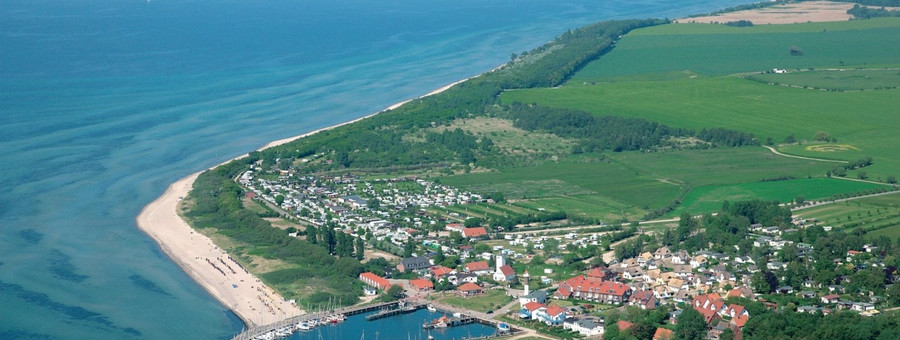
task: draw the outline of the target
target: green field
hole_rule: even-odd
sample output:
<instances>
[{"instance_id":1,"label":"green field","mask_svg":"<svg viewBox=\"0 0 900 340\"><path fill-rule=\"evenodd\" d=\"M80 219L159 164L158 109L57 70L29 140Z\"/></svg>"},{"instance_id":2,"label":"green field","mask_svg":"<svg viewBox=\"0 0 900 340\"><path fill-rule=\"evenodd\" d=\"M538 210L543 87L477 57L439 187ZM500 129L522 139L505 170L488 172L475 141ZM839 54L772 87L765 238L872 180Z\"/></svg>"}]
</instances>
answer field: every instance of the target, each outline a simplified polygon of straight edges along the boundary
<instances>
[{"instance_id":1,"label":"green field","mask_svg":"<svg viewBox=\"0 0 900 340\"><path fill-rule=\"evenodd\" d=\"M512 301L512 297L506 295L505 290L486 290L484 295L465 298L456 296L445 298L441 302L475 311L484 312L495 310L500 308L511 301Z\"/></svg>"},{"instance_id":2,"label":"green field","mask_svg":"<svg viewBox=\"0 0 900 340\"><path fill-rule=\"evenodd\" d=\"M612 52L591 63L571 78L569 84L581 84L587 82L630 79L634 75L667 74L688 70L709 76L770 70L774 68L797 69L849 66L871 66L897 63L900 55L900 18L881 18L871 20L783 25L758 25L746 28L706 24L670 24L635 30L622 38ZM791 56L790 49L795 46L802 50L803 56Z\"/></svg>"},{"instance_id":3,"label":"green field","mask_svg":"<svg viewBox=\"0 0 900 340\"><path fill-rule=\"evenodd\" d=\"M868 231L865 236L872 238L882 235L888 236L892 239L900 238L900 193L863 198L815 207L796 211L795 214L805 219L814 218L818 220L818 224L824 226L832 226L838 230L846 228L854 228L861 227Z\"/></svg>"},{"instance_id":4,"label":"green field","mask_svg":"<svg viewBox=\"0 0 900 340\"><path fill-rule=\"evenodd\" d=\"M876 184L828 178L813 178L782 181L714 185L699 187L691 191L685 198L682 204L676 211L699 212L716 210L721 207L723 201L738 201L754 199L775 200L782 202L792 202L800 192L806 200L816 200L830 198L835 194L846 193L852 193L884 187Z\"/></svg>"},{"instance_id":5,"label":"green field","mask_svg":"<svg viewBox=\"0 0 900 340\"><path fill-rule=\"evenodd\" d=\"M821 89L847 91L853 91L883 89L892 89L900 86L900 69L893 68L891 69L852 69L830 70L820 70L793 72L782 74L769 73L745 75L746 79L752 80L769 84L814 89Z\"/></svg>"}]
</instances>

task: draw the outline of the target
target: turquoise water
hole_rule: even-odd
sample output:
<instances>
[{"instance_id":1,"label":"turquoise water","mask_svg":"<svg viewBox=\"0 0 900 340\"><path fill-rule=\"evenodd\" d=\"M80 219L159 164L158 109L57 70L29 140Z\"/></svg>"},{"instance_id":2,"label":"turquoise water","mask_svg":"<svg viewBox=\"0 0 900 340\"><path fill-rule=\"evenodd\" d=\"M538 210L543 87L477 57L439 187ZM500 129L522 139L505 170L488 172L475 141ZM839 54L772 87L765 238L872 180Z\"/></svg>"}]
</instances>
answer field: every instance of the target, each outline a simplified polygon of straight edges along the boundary
<instances>
[{"instance_id":1,"label":"turquoise water","mask_svg":"<svg viewBox=\"0 0 900 340\"><path fill-rule=\"evenodd\" d=\"M202 290L135 227L134 218L143 206L157 197L172 181L275 140L356 118L506 62L511 53L530 49L570 28L609 18L674 17L739 4L740 0L539 1L535 0L377 1L351 0L184 0L6 0L0 6L0 184L0 339L225 339L242 329L241 321ZM400 330L380 338L403 337L407 333Z\"/></svg>"},{"instance_id":2,"label":"turquoise water","mask_svg":"<svg viewBox=\"0 0 900 340\"><path fill-rule=\"evenodd\" d=\"M427 331L422 328L422 324L444 316L452 316L439 311L433 313L423 309L412 313L399 315L367 322L363 316L378 312L374 312L352 316L343 323L336 325L329 325L315 328L309 331L296 333L287 339L294 340L318 340L369 339L426 340L429 334L437 340L449 340L493 335L497 331L492 327L479 324L474 324Z\"/></svg>"}]
</instances>

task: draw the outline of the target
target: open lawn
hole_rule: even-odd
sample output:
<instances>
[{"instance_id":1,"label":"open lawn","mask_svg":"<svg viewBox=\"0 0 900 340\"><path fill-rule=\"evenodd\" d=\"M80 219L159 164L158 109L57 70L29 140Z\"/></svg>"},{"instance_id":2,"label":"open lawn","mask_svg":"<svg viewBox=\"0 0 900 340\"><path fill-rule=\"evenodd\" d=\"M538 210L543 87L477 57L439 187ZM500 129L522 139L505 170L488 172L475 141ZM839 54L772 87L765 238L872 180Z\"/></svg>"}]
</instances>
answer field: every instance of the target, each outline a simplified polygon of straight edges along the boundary
<instances>
[{"instance_id":1,"label":"open lawn","mask_svg":"<svg viewBox=\"0 0 900 340\"><path fill-rule=\"evenodd\" d=\"M569 85L597 81L622 80L622 76L644 75L688 70L710 76L769 70L774 68L797 69L836 67L843 65L854 66L896 64L900 55L900 18L880 18L869 20L796 24L786 25L756 25L752 27L737 27L707 24L671 24L639 29L629 33L620 40L613 51L588 65L570 79ZM802 52L802 56L792 56L790 49L795 46Z\"/></svg>"},{"instance_id":2,"label":"open lawn","mask_svg":"<svg viewBox=\"0 0 900 340\"><path fill-rule=\"evenodd\" d=\"M495 310L510 302L514 298L507 296L504 290L486 290L484 295L470 297L466 298L457 296L448 297L441 300L441 302L467 309L483 312Z\"/></svg>"},{"instance_id":3,"label":"open lawn","mask_svg":"<svg viewBox=\"0 0 900 340\"><path fill-rule=\"evenodd\" d=\"M722 206L722 202L727 200L732 202L752 199L775 200L781 202L791 202L797 197L798 193L802 193L806 200L816 200L829 198L836 194L853 193L883 187L885 186L869 183L828 178L814 178L812 179L799 179L783 181L745 183L705 186L696 188L688 194L676 212L704 212L717 210Z\"/></svg>"}]
</instances>

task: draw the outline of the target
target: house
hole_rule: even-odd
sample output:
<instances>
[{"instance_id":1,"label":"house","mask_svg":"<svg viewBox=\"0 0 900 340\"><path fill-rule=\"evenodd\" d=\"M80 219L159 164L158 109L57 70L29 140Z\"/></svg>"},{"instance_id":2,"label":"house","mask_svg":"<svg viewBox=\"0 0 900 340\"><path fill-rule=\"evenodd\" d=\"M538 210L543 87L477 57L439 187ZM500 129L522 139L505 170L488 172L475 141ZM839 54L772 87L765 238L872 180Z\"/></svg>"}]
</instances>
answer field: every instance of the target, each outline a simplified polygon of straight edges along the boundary
<instances>
[{"instance_id":1,"label":"house","mask_svg":"<svg viewBox=\"0 0 900 340\"><path fill-rule=\"evenodd\" d=\"M484 227L477 227L473 228L464 228L462 231L463 236L467 238L476 238L481 237L487 235L487 233Z\"/></svg>"},{"instance_id":2,"label":"house","mask_svg":"<svg viewBox=\"0 0 900 340\"><path fill-rule=\"evenodd\" d=\"M409 281L411 287L418 291L430 291L434 290L434 286L432 282L430 280L422 278L418 278L420 279L414 279Z\"/></svg>"},{"instance_id":3,"label":"house","mask_svg":"<svg viewBox=\"0 0 900 340\"><path fill-rule=\"evenodd\" d=\"M627 321L619 320L618 322L617 320L617 325L620 331L629 329L630 328L635 324L632 323Z\"/></svg>"},{"instance_id":4,"label":"house","mask_svg":"<svg viewBox=\"0 0 900 340\"><path fill-rule=\"evenodd\" d=\"M673 339L673 331L668 329L658 327L656 330L652 339L655 340L668 340Z\"/></svg>"},{"instance_id":5,"label":"house","mask_svg":"<svg viewBox=\"0 0 900 340\"><path fill-rule=\"evenodd\" d=\"M648 290L641 290L633 292L628 302L629 305L638 306L642 309L655 309L658 305L658 301L656 297L652 291Z\"/></svg>"},{"instance_id":6,"label":"house","mask_svg":"<svg viewBox=\"0 0 900 340\"><path fill-rule=\"evenodd\" d=\"M554 294L554 298L561 299L565 299L572 297L585 300L614 304L620 304L625 302L628 298L631 292L628 286L621 283L598 280L579 275L560 283L559 287Z\"/></svg>"},{"instance_id":7,"label":"house","mask_svg":"<svg viewBox=\"0 0 900 340\"><path fill-rule=\"evenodd\" d=\"M870 303L862 302L854 302L851 307L850 309L855 311L862 312L873 310L875 309L875 308L874 304Z\"/></svg>"},{"instance_id":8,"label":"house","mask_svg":"<svg viewBox=\"0 0 900 340\"><path fill-rule=\"evenodd\" d=\"M830 294L822 297L821 298L822 303L826 304L830 304L839 302L840 298L840 296L836 294Z\"/></svg>"},{"instance_id":9,"label":"house","mask_svg":"<svg viewBox=\"0 0 900 340\"><path fill-rule=\"evenodd\" d=\"M565 309L555 305L541 308L532 313L532 319L537 320L543 322L548 325L560 325L564 322L567 317Z\"/></svg>"},{"instance_id":10,"label":"house","mask_svg":"<svg viewBox=\"0 0 900 340\"><path fill-rule=\"evenodd\" d=\"M482 287L474 283L468 282L458 287L457 290L460 295L464 297L468 297L483 294L484 292Z\"/></svg>"},{"instance_id":11,"label":"house","mask_svg":"<svg viewBox=\"0 0 900 340\"><path fill-rule=\"evenodd\" d=\"M514 271L510 265L505 265L498 268L497 270L493 275L493 279L498 282L512 282L516 280L516 275Z\"/></svg>"},{"instance_id":12,"label":"house","mask_svg":"<svg viewBox=\"0 0 900 340\"><path fill-rule=\"evenodd\" d=\"M691 303L692 307L703 315L706 322L709 324L725 309L725 301L716 293L711 294L695 296Z\"/></svg>"},{"instance_id":13,"label":"house","mask_svg":"<svg viewBox=\"0 0 900 340\"><path fill-rule=\"evenodd\" d=\"M430 269L432 274L434 278L439 279L443 277L452 273L455 273L455 270L452 269L444 266L435 266Z\"/></svg>"},{"instance_id":14,"label":"house","mask_svg":"<svg viewBox=\"0 0 900 340\"><path fill-rule=\"evenodd\" d=\"M636 266L632 267L625 268L625 270L622 274L623 278L627 279L628 280L633 280L639 278L643 276L643 272L640 267Z\"/></svg>"},{"instance_id":15,"label":"house","mask_svg":"<svg viewBox=\"0 0 900 340\"><path fill-rule=\"evenodd\" d=\"M486 275L491 273L490 267L488 261L479 261L475 262L471 262L466 264L463 271L470 273L473 273L477 275Z\"/></svg>"},{"instance_id":16,"label":"house","mask_svg":"<svg viewBox=\"0 0 900 340\"><path fill-rule=\"evenodd\" d=\"M376 288L367 285L363 287L364 293L367 296L373 296L378 294L378 290Z\"/></svg>"},{"instance_id":17,"label":"house","mask_svg":"<svg viewBox=\"0 0 900 340\"><path fill-rule=\"evenodd\" d=\"M563 324L563 328L576 332L586 337L600 335L604 333L604 325L601 320L592 318L579 318L565 321Z\"/></svg>"},{"instance_id":18,"label":"house","mask_svg":"<svg viewBox=\"0 0 900 340\"><path fill-rule=\"evenodd\" d=\"M383 290L387 290L391 285L388 280L375 274L371 272L364 272L359 275L359 279L370 286Z\"/></svg>"},{"instance_id":19,"label":"house","mask_svg":"<svg viewBox=\"0 0 900 340\"><path fill-rule=\"evenodd\" d=\"M775 293L784 294L792 294L794 291L792 287L790 286L780 286L775 289Z\"/></svg>"},{"instance_id":20,"label":"house","mask_svg":"<svg viewBox=\"0 0 900 340\"><path fill-rule=\"evenodd\" d=\"M414 271L419 270L426 269L432 266L431 262L427 257L423 256L416 256L418 257L403 258L397 266L397 269L401 272Z\"/></svg>"},{"instance_id":21,"label":"house","mask_svg":"<svg viewBox=\"0 0 900 340\"><path fill-rule=\"evenodd\" d=\"M547 308L543 303L533 302L529 302L522 306L519 317L522 319L527 319L532 317L533 313L537 310L541 308Z\"/></svg>"},{"instance_id":22,"label":"house","mask_svg":"<svg viewBox=\"0 0 900 340\"><path fill-rule=\"evenodd\" d=\"M741 297L751 299L754 297L754 294L750 288L746 286L739 286L735 288L734 288L726 294L726 298L737 297Z\"/></svg>"},{"instance_id":23,"label":"house","mask_svg":"<svg viewBox=\"0 0 900 340\"><path fill-rule=\"evenodd\" d=\"M520 305L523 306L531 302L541 303L542 304L546 302L547 298L547 292L543 290L536 290L526 295L519 297Z\"/></svg>"},{"instance_id":24,"label":"house","mask_svg":"<svg viewBox=\"0 0 900 340\"><path fill-rule=\"evenodd\" d=\"M653 254L654 258L659 260L666 259L672 256L670 249L666 246L667 247L662 247L657 249Z\"/></svg>"},{"instance_id":25,"label":"house","mask_svg":"<svg viewBox=\"0 0 900 340\"><path fill-rule=\"evenodd\" d=\"M446 280L452 284L457 285L468 282L474 283L478 283L478 276L474 274L470 273L453 273L446 276Z\"/></svg>"},{"instance_id":26,"label":"house","mask_svg":"<svg viewBox=\"0 0 900 340\"><path fill-rule=\"evenodd\" d=\"M720 315L729 317L734 318L742 316L749 316L749 312L745 308L744 306L735 304L731 304L720 313Z\"/></svg>"},{"instance_id":27,"label":"house","mask_svg":"<svg viewBox=\"0 0 900 340\"><path fill-rule=\"evenodd\" d=\"M592 278L602 280L612 280L618 275L607 267L598 267L590 270L585 273L586 276Z\"/></svg>"}]
</instances>

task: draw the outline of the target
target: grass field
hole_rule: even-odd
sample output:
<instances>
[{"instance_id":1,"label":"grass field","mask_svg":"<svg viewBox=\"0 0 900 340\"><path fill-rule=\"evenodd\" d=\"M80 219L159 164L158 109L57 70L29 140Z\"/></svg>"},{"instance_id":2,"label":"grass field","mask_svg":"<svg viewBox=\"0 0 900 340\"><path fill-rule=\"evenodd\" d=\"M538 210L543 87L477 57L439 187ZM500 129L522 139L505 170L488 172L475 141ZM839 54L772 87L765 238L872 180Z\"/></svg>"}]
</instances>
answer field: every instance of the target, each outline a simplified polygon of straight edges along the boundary
<instances>
[{"instance_id":1,"label":"grass field","mask_svg":"<svg viewBox=\"0 0 900 340\"><path fill-rule=\"evenodd\" d=\"M823 131L837 138L841 144L849 144L852 148L829 152L806 150L804 145L786 148L782 151L805 156L849 160L872 156L876 163L865 171L881 176L900 174L900 158L893 145L898 141L896 131L900 130L900 90L889 90L854 92L827 92L767 85L737 77L719 77L668 81L657 81L603 83L592 86L567 87L555 89L538 89L506 92L502 97L503 103L522 102L576 109L606 115L638 117L676 127L696 129L714 127L722 127L754 133L762 142L768 137L778 143L793 133L798 140L812 140L816 132Z\"/></svg>"},{"instance_id":2,"label":"grass field","mask_svg":"<svg viewBox=\"0 0 900 340\"><path fill-rule=\"evenodd\" d=\"M807 200L816 200L830 198L835 194L846 193L851 193L883 187L882 185L829 178L813 178L782 181L714 185L699 187L691 191L685 198L681 206L677 209L675 213L712 211L721 207L723 201L738 201L754 199L775 200L782 202L792 202L800 192Z\"/></svg>"},{"instance_id":3,"label":"grass field","mask_svg":"<svg viewBox=\"0 0 900 340\"><path fill-rule=\"evenodd\" d=\"M512 297L506 295L505 290L486 290L484 295L465 298L456 296L445 298L440 302L442 302L467 309L483 312L495 310L501 307L512 300Z\"/></svg>"},{"instance_id":4,"label":"grass field","mask_svg":"<svg viewBox=\"0 0 900 340\"><path fill-rule=\"evenodd\" d=\"M768 73L743 76L747 79L770 84L775 84L812 89L822 89L848 91L853 91L883 89L891 89L900 86L900 69L854 69L832 70L820 70L793 72L782 74Z\"/></svg>"},{"instance_id":5,"label":"grass field","mask_svg":"<svg viewBox=\"0 0 900 340\"><path fill-rule=\"evenodd\" d=\"M882 235L888 236L892 239L900 238L900 193L871 197L830 204L797 211L794 213L806 219L813 218L817 219L819 225L830 226L838 229L862 227L867 230L866 237L873 238Z\"/></svg>"},{"instance_id":6,"label":"grass field","mask_svg":"<svg viewBox=\"0 0 900 340\"><path fill-rule=\"evenodd\" d=\"M761 25L745 28L706 24L674 24L651 27L633 31L622 38L613 51L587 66L570 80L570 84L621 79L625 76L661 74L687 70L710 76L769 70L774 68L797 69L830 67L847 66L867 66L898 63L897 57L900 53L900 17L842 22L814 23L783 25ZM802 50L803 56L791 56L790 49L795 46Z\"/></svg>"}]
</instances>

